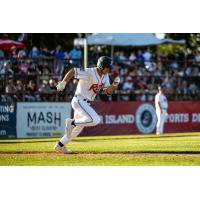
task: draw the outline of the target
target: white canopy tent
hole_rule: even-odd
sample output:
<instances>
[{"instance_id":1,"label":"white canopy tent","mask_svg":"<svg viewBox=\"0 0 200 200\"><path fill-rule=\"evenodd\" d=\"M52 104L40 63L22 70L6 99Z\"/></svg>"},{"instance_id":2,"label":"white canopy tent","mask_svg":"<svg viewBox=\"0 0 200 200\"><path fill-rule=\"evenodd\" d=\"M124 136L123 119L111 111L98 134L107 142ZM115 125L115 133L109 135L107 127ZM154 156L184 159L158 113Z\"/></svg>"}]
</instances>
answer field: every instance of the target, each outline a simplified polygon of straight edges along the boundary
<instances>
[{"instance_id":1,"label":"white canopy tent","mask_svg":"<svg viewBox=\"0 0 200 200\"><path fill-rule=\"evenodd\" d=\"M98 33L87 36L86 38L84 46L85 46L84 50L84 54L87 55L87 45L107 45L111 46L111 57L113 57L114 51L114 46L149 46L163 44L185 44L185 40L181 40L163 39L159 39L152 33ZM85 67L87 64L87 56L85 56Z\"/></svg>"},{"instance_id":2,"label":"white canopy tent","mask_svg":"<svg viewBox=\"0 0 200 200\"><path fill-rule=\"evenodd\" d=\"M88 35L87 40L88 45L102 45L121 46L146 46L162 44L169 43L175 44L173 43L180 44L185 44L185 41L183 40L162 39L158 39L154 34L150 33L98 33L96 34Z\"/></svg>"}]
</instances>

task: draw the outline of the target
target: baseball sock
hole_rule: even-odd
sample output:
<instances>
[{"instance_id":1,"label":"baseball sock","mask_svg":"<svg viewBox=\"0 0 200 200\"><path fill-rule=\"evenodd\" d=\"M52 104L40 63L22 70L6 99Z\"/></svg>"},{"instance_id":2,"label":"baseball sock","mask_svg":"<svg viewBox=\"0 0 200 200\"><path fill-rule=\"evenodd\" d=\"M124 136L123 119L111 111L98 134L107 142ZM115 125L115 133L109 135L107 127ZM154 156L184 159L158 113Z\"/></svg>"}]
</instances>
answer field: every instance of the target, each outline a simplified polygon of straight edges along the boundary
<instances>
[{"instance_id":1,"label":"baseball sock","mask_svg":"<svg viewBox=\"0 0 200 200\"><path fill-rule=\"evenodd\" d=\"M63 147L64 146L60 141L58 142L59 146Z\"/></svg>"},{"instance_id":2,"label":"baseball sock","mask_svg":"<svg viewBox=\"0 0 200 200\"><path fill-rule=\"evenodd\" d=\"M75 124L75 120L73 120L71 124L72 125L77 126Z\"/></svg>"}]
</instances>

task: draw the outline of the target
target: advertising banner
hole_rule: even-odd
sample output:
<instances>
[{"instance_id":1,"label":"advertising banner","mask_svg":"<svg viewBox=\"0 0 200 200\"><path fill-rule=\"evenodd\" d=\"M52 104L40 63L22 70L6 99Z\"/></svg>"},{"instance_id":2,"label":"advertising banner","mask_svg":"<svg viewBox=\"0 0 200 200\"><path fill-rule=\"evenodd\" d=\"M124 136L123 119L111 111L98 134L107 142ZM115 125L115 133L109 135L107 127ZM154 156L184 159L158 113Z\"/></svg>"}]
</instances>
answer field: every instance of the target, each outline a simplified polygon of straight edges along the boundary
<instances>
[{"instance_id":1,"label":"advertising banner","mask_svg":"<svg viewBox=\"0 0 200 200\"><path fill-rule=\"evenodd\" d=\"M200 102L196 101L187 101L181 102L171 102L169 103L168 118L166 119L165 128L165 132L200 132Z\"/></svg>"},{"instance_id":2,"label":"advertising banner","mask_svg":"<svg viewBox=\"0 0 200 200\"><path fill-rule=\"evenodd\" d=\"M142 134L155 133L157 119L154 106L154 102L147 103L133 102L95 102L93 105L94 108L101 117L101 124L94 127L85 128L81 134L86 136L95 135L114 135L133 134L144 133ZM196 132L200 131L200 102L184 101L180 101L178 102L169 102L168 117L164 126L164 133L189 132Z\"/></svg>"},{"instance_id":3,"label":"advertising banner","mask_svg":"<svg viewBox=\"0 0 200 200\"><path fill-rule=\"evenodd\" d=\"M18 103L17 106L17 137L20 138L25 138L46 137L59 137L63 135L65 127L64 122L65 118L69 118L71 115L71 107L70 103Z\"/></svg>"},{"instance_id":4,"label":"advertising banner","mask_svg":"<svg viewBox=\"0 0 200 200\"><path fill-rule=\"evenodd\" d=\"M16 104L12 104L4 103L1 102L0 105L0 139L16 138Z\"/></svg>"}]
</instances>

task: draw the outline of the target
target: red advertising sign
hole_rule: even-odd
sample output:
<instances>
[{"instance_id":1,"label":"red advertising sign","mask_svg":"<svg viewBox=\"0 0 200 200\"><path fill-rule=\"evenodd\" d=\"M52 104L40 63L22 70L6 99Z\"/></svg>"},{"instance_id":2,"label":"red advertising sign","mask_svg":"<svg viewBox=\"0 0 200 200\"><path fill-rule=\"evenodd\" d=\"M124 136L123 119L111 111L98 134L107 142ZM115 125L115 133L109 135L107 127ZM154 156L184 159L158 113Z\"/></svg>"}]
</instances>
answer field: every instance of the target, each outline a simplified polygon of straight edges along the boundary
<instances>
[{"instance_id":1,"label":"red advertising sign","mask_svg":"<svg viewBox=\"0 0 200 200\"><path fill-rule=\"evenodd\" d=\"M119 135L128 134L151 133L155 133L155 129L157 121L157 118L155 113L154 102L149 103L129 102L94 102L93 107L101 117L101 124L94 127L89 127L85 128L81 134L86 136L97 135ZM169 102L168 117L166 120L164 127L164 133L187 132L196 132L200 131L200 102L182 101L177 102Z\"/></svg>"}]
</instances>

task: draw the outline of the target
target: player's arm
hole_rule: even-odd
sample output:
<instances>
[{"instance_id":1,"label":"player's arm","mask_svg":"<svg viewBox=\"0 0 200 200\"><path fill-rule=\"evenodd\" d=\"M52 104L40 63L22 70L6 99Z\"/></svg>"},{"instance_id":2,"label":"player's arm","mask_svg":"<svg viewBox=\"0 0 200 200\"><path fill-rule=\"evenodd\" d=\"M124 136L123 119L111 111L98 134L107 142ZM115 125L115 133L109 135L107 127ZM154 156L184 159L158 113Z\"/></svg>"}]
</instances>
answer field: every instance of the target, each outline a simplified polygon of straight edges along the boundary
<instances>
[{"instance_id":1,"label":"player's arm","mask_svg":"<svg viewBox=\"0 0 200 200\"><path fill-rule=\"evenodd\" d=\"M73 78L75 74L75 70L73 69L71 69L65 76L62 81L58 82L58 85L56 86L58 91L63 91L64 90L67 83Z\"/></svg>"},{"instance_id":2,"label":"player's arm","mask_svg":"<svg viewBox=\"0 0 200 200\"><path fill-rule=\"evenodd\" d=\"M111 85L108 87L107 88L105 91L107 95L112 95L115 89L116 90L117 89L120 82L120 78L118 77L116 77Z\"/></svg>"}]
</instances>

